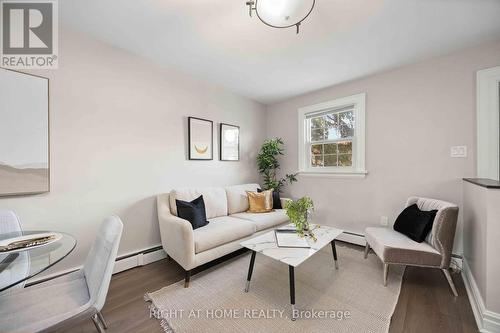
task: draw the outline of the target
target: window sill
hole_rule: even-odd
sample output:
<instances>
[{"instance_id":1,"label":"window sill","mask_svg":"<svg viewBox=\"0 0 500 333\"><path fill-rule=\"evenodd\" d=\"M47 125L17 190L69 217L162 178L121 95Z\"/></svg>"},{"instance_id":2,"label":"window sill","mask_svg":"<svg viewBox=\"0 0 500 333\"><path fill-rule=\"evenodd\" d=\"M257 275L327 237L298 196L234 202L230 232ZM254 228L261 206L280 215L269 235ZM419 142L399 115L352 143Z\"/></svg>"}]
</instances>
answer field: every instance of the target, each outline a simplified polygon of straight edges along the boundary
<instances>
[{"instance_id":1,"label":"window sill","mask_svg":"<svg viewBox=\"0 0 500 333\"><path fill-rule=\"evenodd\" d=\"M366 170L362 170L364 171L299 171L298 174L299 176L310 177L334 178L365 178L368 173Z\"/></svg>"}]
</instances>

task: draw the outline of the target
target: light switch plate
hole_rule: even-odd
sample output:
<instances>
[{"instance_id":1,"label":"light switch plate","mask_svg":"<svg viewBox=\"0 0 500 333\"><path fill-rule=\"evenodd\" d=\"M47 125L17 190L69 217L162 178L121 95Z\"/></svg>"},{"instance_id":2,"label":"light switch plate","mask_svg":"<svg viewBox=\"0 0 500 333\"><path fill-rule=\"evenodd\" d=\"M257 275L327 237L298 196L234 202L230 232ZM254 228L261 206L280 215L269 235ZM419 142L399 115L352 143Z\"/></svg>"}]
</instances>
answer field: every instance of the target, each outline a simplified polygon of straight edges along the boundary
<instances>
[{"instance_id":1,"label":"light switch plate","mask_svg":"<svg viewBox=\"0 0 500 333\"><path fill-rule=\"evenodd\" d=\"M452 146L450 149L450 156L456 158L463 158L467 157L467 146Z\"/></svg>"}]
</instances>

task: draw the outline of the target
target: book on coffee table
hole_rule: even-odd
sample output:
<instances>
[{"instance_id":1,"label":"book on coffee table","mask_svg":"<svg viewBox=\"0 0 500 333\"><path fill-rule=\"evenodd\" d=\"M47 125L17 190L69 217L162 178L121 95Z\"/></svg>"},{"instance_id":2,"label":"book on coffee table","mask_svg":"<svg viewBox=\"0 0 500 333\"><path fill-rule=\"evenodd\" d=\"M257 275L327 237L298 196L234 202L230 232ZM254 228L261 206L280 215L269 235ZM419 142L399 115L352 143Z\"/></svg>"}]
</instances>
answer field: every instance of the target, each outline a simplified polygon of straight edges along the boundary
<instances>
[{"instance_id":1,"label":"book on coffee table","mask_svg":"<svg viewBox=\"0 0 500 333\"><path fill-rule=\"evenodd\" d=\"M275 229L274 231L277 247L300 248L311 248L305 237L300 237L295 229Z\"/></svg>"}]
</instances>

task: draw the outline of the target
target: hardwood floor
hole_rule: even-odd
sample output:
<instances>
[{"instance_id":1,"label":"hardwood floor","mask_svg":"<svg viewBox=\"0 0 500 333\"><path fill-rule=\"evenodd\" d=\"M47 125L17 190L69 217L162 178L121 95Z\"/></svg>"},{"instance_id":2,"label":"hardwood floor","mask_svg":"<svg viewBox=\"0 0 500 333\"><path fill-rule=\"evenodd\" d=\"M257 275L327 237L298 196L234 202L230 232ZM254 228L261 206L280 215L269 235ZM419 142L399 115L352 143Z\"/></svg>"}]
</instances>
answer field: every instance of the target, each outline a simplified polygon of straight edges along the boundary
<instances>
[{"instance_id":1,"label":"hardwood floor","mask_svg":"<svg viewBox=\"0 0 500 333\"><path fill-rule=\"evenodd\" d=\"M415 267L407 267L403 280L401 293L391 322L390 333L409 332L420 332L461 333L478 332L477 328L462 279L459 274L452 274L459 294L457 298L452 295L444 275L438 270ZM102 312L109 326L107 332L131 332L138 333L155 332L162 333L158 320L149 318L149 311L143 297L146 292L154 291L184 278L184 270L174 260L163 260L148 265L132 269L115 275L112 279L105 306ZM70 333L96 332L95 328L90 319L77 324L71 330L65 331ZM210 266L224 262L224 258L197 269L193 274ZM359 249L362 256L362 248L345 244ZM242 252L230 256L238 255Z\"/></svg>"}]
</instances>

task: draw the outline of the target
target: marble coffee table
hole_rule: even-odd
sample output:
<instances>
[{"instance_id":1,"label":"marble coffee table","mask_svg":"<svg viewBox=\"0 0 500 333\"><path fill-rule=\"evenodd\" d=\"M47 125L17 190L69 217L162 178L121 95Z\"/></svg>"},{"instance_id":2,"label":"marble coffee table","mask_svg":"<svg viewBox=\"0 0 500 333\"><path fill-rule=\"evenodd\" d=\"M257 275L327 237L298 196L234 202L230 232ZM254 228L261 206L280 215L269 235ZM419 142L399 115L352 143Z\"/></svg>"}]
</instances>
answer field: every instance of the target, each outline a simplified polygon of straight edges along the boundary
<instances>
[{"instance_id":1,"label":"marble coffee table","mask_svg":"<svg viewBox=\"0 0 500 333\"><path fill-rule=\"evenodd\" d=\"M307 239L310 248L302 248L280 247L277 246L274 230L242 242L240 245L249 249L252 251L245 290L245 293L249 291L250 284L256 255L257 252L288 265L289 269L290 298L292 310L292 320L295 320L295 286L294 269L324 247L329 244L331 245L336 270L338 269L337 252L336 254L335 240L339 235L343 233L343 230L327 226L316 225L312 225L313 232L317 239L316 243L311 239ZM290 224L286 226L277 229L290 229L294 226Z\"/></svg>"}]
</instances>

